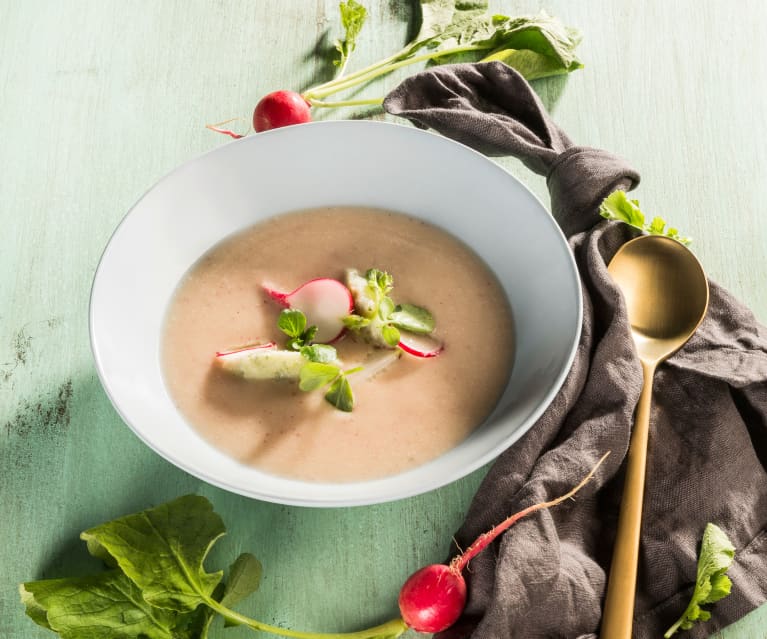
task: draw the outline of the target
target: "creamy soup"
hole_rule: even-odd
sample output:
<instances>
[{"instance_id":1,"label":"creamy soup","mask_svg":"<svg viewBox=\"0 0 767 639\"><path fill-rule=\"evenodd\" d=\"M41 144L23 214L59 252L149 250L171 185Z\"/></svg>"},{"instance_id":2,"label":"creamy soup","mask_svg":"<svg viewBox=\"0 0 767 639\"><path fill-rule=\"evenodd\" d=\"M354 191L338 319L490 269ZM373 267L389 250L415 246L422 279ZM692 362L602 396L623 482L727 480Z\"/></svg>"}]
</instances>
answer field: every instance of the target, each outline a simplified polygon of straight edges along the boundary
<instances>
[{"instance_id":1,"label":"creamy soup","mask_svg":"<svg viewBox=\"0 0 767 639\"><path fill-rule=\"evenodd\" d=\"M169 393L185 418L208 442L240 461L273 474L306 480L341 482L388 476L427 462L457 445L489 415L506 385L512 361L513 334L510 310L498 281L483 262L463 243L436 227L402 214L362 208L338 207L285 214L256 225L221 242L199 260L181 282L167 312L161 360ZM341 412L324 400L322 391L302 392L295 381L245 381L218 368L213 361L216 352L236 345L271 340L283 345L285 338L276 327L280 308L261 288L267 282L287 292L316 277L342 279L345 268L386 270L394 277L393 301L426 307L437 321L434 335L446 345L439 356L422 360L406 354L372 378L348 376L356 398L353 412ZM348 335L334 344L346 367L364 362L373 348Z\"/></svg>"}]
</instances>

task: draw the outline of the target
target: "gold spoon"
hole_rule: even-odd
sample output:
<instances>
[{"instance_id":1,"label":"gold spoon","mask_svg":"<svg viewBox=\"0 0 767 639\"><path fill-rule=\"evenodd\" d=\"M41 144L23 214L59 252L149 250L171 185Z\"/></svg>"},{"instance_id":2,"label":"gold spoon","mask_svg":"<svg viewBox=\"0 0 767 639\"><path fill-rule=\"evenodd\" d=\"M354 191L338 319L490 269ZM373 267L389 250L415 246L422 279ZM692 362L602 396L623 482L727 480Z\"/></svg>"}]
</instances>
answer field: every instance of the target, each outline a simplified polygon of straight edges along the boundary
<instances>
[{"instance_id":1,"label":"gold spoon","mask_svg":"<svg viewBox=\"0 0 767 639\"><path fill-rule=\"evenodd\" d=\"M633 615L637 574L653 377L657 366L677 351L690 339L705 315L709 297L707 280L701 265L691 252L677 241L661 236L641 236L624 244L608 265L608 271L624 295L631 332L642 365L644 381L638 405L627 458L626 474L615 543L609 577L600 639L630 639L632 635Z\"/></svg>"}]
</instances>

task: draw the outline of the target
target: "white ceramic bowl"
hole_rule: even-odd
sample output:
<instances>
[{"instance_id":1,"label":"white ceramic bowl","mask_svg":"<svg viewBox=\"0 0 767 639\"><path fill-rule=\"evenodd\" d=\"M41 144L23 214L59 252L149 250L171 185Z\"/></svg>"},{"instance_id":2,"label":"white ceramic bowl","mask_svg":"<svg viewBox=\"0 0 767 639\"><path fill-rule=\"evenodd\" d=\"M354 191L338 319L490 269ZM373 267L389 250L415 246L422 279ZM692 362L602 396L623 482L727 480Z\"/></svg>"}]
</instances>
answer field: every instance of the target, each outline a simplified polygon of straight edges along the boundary
<instances>
[{"instance_id":1,"label":"white ceramic bowl","mask_svg":"<svg viewBox=\"0 0 767 639\"><path fill-rule=\"evenodd\" d=\"M458 479L493 459L524 434L547 407L564 379L574 356L581 324L581 293L576 268L564 237L546 209L520 182L486 157L448 139L410 127L365 121L336 121L283 128L232 142L181 166L154 186L126 216L107 245L96 273L91 295L90 326L92 348L101 382L121 417L148 446L177 466L210 483L242 495L275 502L307 506L347 506L383 502L422 493ZM236 462L208 444L184 421L167 393L160 367L160 336L166 307L179 281L201 255L225 237L264 218L284 212L326 205L362 205L400 211L436 224L460 238L481 255L500 280L510 300L515 323L516 349L513 371L504 394L492 416L463 443L432 462L397 475L370 481L347 483L313 483L274 476Z\"/></svg>"}]
</instances>

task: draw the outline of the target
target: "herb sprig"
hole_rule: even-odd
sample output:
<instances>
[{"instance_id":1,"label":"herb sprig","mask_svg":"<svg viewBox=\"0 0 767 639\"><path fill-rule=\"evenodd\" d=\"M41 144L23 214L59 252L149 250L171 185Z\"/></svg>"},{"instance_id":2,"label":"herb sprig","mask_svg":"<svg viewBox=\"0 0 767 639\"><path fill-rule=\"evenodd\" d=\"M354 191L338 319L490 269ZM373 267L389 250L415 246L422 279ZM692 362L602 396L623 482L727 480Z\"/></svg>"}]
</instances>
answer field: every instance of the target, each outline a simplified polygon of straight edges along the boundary
<instances>
[{"instance_id":1,"label":"herb sprig","mask_svg":"<svg viewBox=\"0 0 767 639\"><path fill-rule=\"evenodd\" d=\"M316 326L307 326L307 319L304 313L297 309L283 309L278 319L278 328L289 337L285 348L298 351L307 361L299 371L299 390L309 392L329 386L324 396L325 400L339 410L350 413L354 406L354 394L347 376L364 369L357 367L345 371L341 368L336 349L331 345L310 343L318 331Z\"/></svg>"},{"instance_id":2,"label":"herb sprig","mask_svg":"<svg viewBox=\"0 0 767 639\"><path fill-rule=\"evenodd\" d=\"M393 277L388 273L375 268L367 270L363 279L355 270L350 270L346 278L355 295L355 301L359 314L351 314L344 318L344 325L351 330L358 332L366 328L366 334L376 341L381 341L389 347L396 347L400 342L401 337L400 330L420 334L429 334L435 330L435 320L428 310L411 304L395 304L390 295L393 289Z\"/></svg>"},{"instance_id":3,"label":"herb sprig","mask_svg":"<svg viewBox=\"0 0 767 639\"><path fill-rule=\"evenodd\" d=\"M286 349L300 351L304 346L309 344L315 336L318 330L318 326L307 326L307 319L304 313L296 309L284 309L280 314L278 318L278 328L289 338L286 343Z\"/></svg>"}]
</instances>

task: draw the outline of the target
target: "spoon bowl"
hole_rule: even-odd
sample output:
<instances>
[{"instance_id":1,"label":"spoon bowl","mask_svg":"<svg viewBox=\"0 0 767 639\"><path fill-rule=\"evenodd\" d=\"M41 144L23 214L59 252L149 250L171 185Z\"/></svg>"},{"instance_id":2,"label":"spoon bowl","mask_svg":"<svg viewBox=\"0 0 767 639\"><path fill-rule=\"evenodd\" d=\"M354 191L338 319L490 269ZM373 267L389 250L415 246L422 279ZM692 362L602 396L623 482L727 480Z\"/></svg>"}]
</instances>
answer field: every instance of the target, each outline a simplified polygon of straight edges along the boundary
<instances>
[{"instance_id":1,"label":"spoon bowl","mask_svg":"<svg viewBox=\"0 0 767 639\"><path fill-rule=\"evenodd\" d=\"M704 318L708 306L709 290L706 275L696 257L678 241L660 236L641 236L625 244L610 261L608 271L624 296L632 336L642 365L644 380L627 455L626 476L609 578L602 623L601 639L630 639L632 635L634 605L639 549L653 379L656 367L682 347L692 336Z\"/></svg>"},{"instance_id":2,"label":"spoon bowl","mask_svg":"<svg viewBox=\"0 0 767 639\"><path fill-rule=\"evenodd\" d=\"M633 336L641 361L661 361L675 352L685 344L696 330L705 315L709 294L706 276L700 263L690 251L677 241L661 236L642 236L625 244L616 254L608 266L608 271L622 292L624 297Z\"/></svg>"}]
</instances>

